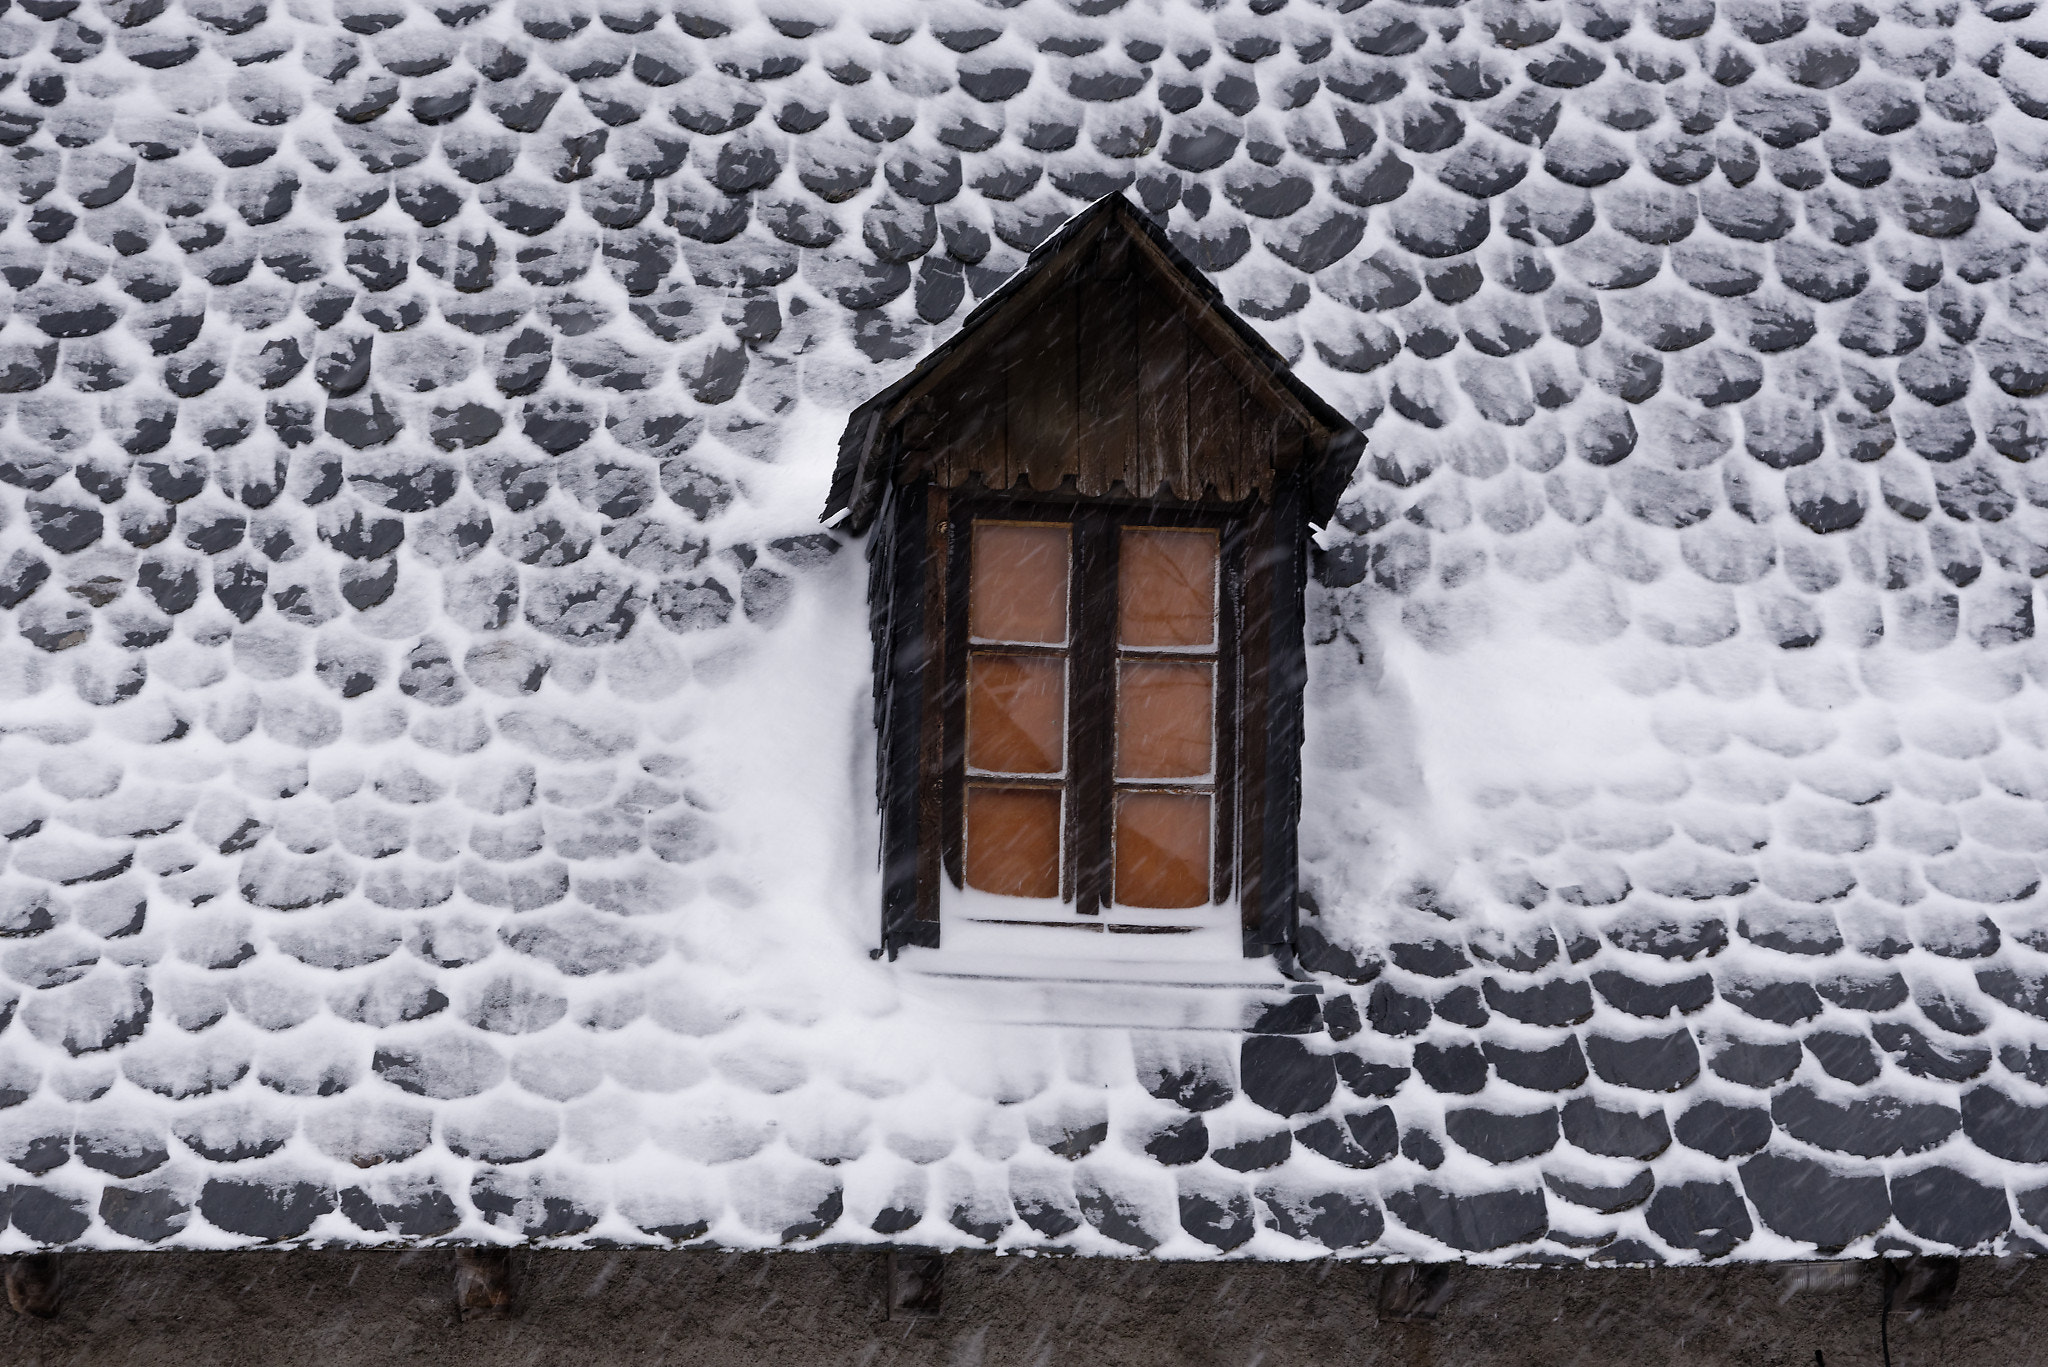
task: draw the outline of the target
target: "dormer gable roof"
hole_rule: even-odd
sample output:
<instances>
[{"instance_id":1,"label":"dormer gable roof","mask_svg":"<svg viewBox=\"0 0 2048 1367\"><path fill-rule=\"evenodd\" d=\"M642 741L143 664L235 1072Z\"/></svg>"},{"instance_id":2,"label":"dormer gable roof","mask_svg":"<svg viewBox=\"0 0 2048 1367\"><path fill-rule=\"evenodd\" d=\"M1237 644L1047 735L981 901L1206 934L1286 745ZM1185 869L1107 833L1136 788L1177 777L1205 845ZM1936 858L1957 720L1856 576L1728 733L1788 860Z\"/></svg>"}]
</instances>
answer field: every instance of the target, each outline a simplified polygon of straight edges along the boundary
<instances>
[{"instance_id":1,"label":"dormer gable roof","mask_svg":"<svg viewBox=\"0 0 2048 1367\"><path fill-rule=\"evenodd\" d=\"M1032 253L1026 265L978 306L956 334L905 375L853 410L843 434L824 520L857 535L867 528L887 483L928 475L944 485L1046 491L1070 484L1079 495L1231 502L1270 496L1273 477L1297 472L1304 478L1310 521L1327 523L1364 447L1364 439L1352 423L1294 374L1283 357L1226 304L1218 290L1135 205L1113 193L1074 216Z\"/></svg>"}]
</instances>

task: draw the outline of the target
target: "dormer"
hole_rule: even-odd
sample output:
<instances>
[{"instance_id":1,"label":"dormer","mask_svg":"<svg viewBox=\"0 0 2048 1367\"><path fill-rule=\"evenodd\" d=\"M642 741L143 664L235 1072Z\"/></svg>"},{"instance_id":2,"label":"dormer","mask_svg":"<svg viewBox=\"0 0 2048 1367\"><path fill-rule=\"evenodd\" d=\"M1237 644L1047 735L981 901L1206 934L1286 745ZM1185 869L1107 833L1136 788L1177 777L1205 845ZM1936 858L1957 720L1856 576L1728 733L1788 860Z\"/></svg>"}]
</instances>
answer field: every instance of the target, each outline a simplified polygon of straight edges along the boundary
<instances>
[{"instance_id":1,"label":"dormer","mask_svg":"<svg viewBox=\"0 0 2048 1367\"><path fill-rule=\"evenodd\" d=\"M1087 953L1085 936L1170 936L1250 955L1288 954L1294 937L1304 668L1303 599L1312 531L1329 519L1363 449L1363 437L1223 302L1216 288L1128 201L1113 195L1073 218L922 363L854 411L843 436L825 521L868 540L883 881L881 942L889 954L1000 925L1043 937L1047 953Z\"/></svg>"}]
</instances>

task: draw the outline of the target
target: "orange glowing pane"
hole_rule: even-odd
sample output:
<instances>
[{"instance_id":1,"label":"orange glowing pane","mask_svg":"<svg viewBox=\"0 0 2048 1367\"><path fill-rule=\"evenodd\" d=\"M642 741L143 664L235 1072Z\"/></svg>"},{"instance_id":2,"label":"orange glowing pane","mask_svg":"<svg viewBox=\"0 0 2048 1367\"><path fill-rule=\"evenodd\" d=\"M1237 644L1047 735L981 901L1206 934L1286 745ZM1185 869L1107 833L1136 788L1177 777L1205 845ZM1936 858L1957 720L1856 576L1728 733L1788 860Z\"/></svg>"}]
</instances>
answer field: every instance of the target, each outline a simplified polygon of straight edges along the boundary
<instances>
[{"instance_id":1,"label":"orange glowing pane","mask_svg":"<svg viewBox=\"0 0 2048 1367\"><path fill-rule=\"evenodd\" d=\"M965 854L967 884L985 892L1021 897L1048 898L1059 896L1061 794L1056 790L970 787L967 796Z\"/></svg>"},{"instance_id":2,"label":"orange glowing pane","mask_svg":"<svg viewBox=\"0 0 2048 1367\"><path fill-rule=\"evenodd\" d=\"M1067 636L1069 529L1066 524L1028 524L976 521L972 531L969 615L970 633L975 639L1024 643L1062 644Z\"/></svg>"},{"instance_id":3,"label":"orange glowing pane","mask_svg":"<svg viewBox=\"0 0 2048 1367\"><path fill-rule=\"evenodd\" d=\"M1213 665L1203 662L1127 661L1120 664L1117 703L1116 776L1120 779L1202 779L1210 773L1213 729Z\"/></svg>"},{"instance_id":4,"label":"orange glowing pane","mask_svg":"<svg viewBox=\"0 0 2048 1367\"><path fill-rule=\"evenodd\" d=\"M1127 907L1182 908L1198 906L1209 901L1210 797L1203 795L1127 792L1117 798L1114 837L1114 903Z\"/></svg>"},{"instance_id":5,"label":"orange glowing pane","mask_svg":"<svg viewBox=\"0 0 2048 1367\"><path fill-rule=\"evenodd\" d=\"M1214 644L1218 533L1208 529L1124 528L1119 550L1119 645L1136 648L1205 647Z\"/></svg>"},{"instance_id":6,"label":"orange glowing pane","mask_svg":"<svg viewBox=\"0 0 2048 1367\"><path fill-rule=\"evenodd\" d=\"M1064 722L1064 660L1054 657L977 653L970 657L969 677L967 763L974 770L1011 774L1056 774L1062 771Z\"/></svg>"}]
</instances>

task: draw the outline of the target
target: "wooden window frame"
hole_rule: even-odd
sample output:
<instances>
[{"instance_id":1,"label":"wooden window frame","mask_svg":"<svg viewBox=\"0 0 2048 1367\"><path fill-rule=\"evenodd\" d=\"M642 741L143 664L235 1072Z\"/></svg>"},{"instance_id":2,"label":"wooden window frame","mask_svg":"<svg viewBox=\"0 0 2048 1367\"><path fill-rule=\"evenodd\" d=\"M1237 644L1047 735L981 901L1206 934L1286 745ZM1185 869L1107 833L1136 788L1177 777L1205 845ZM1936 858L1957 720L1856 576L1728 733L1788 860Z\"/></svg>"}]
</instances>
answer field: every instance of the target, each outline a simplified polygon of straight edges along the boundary
<instances>
[{"instance_id":1,"label":"wooden window frame","mask_svg":"<svg viewBox=\"0 0 2048 1367\"><path fill-rule=\"evenodd\" d=\"M1117 641L1119 532L1126 527L1198 528L1219 533L1215 651L1199 653L1217 667L1212 718L1213 784L1194 785L1212 795L1209 906L1229 902L1237 881L1239 693L1246 521L1243 508L1092 499L1070 494L1031 496L953 493L934 489L929 498L946 509L938 519L945 565L943 683L939 691L941 864L952 887L964 888L967 675L972 528L975 521L1064 522L1072 527L1068 582L1067 713L1060 898L1082 916L1101 916L1113 903L1113 822L1118 788L1175 789L1173 784L1119 784L1115 774L1116 689L1121 651ZM1142 651L1145 658L1180 659L1190 651ZM1091 680L1100 691L1088 698Z\"/></svg>"},{"instance_id":2,"label":"wooden window frame","mask_svg":"<svg viewBox=\"0 0 2048 1367\"><path fill-rule=\"evenodd\" d=\"M1235 503L1101 498L1076 494L1071 484L1047 493L949 489L928 478L913 478L892 487L868 547L870 626L874 647L876 754L882 897L881 954L940 945L942 886L963 886L968 537L975 514L1110 528L1120 525L1196 525L1222 528L1218 631L1231 645L1218 654L1217 727L1218 788L1211 903L1238 898L1245 955L1292 958L1297 916L1302 704L1306 674L1302 597L1309 563L1301 483L1289 476L1276 480L1271 502L1256 497ZM1106 650L1114 652L1114 560L1097 552L1070 579L1070 595L1087 573L1111 606ZM1091 793L1068 793L1075 810L1105 811L1114 786L1113 758L1104 760ZM1091 847L1096 877L1112 851L1105 836ZM1097 722L1106 739L1114 728L1114 694ZM1074 849L1076 907L1084 889L1078 847ZM1091 664L1070 654L1077 677ZM1090 742L1069 735L1077 753Z\"/></svg>"}]
</instances>

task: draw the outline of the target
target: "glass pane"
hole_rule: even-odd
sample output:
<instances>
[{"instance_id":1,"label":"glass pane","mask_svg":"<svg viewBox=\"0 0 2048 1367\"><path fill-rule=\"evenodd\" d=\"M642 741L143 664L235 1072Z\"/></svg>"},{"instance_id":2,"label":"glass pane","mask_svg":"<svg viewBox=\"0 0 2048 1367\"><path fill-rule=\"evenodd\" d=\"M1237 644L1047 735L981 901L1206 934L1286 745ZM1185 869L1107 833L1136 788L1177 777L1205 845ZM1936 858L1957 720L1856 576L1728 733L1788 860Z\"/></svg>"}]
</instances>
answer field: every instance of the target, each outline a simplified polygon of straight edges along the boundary
<instances>
[{"instance_id":1,"label":"glass pane","mask_svg":"<svg viewBox=\"0 0 2048 1367\"><path fill-rule=\"evenodd\" d=\"M1030 643L1059 644L1066 642L1069 552L1069 527L1065 524L1025 524L976 521L973 526L971 553L970 633L975 639Z\"/></svg>"},{"instance_id":2,"label":"glass pane","mask_svg":"<svg viewBox=\"0 0 2048 1367\"><path fill-rule=\"evenodd\" d=\"M1213 665L1206 662L1128 661L1120 663L1117 710L1116 775L1119 779L1200 779L1210 774L1213 731Z\"/></svg>"},{"instance_id":3,"label":"glass pane","mask_svg":"<svg viewBox=\"0 0 2048 1367\"><path fill-rule=\"evenodd\" d=\"M1064 720L1064 659L1056 657L977 653L970 655L969 680L967 762L971 769L1008 774L1056 774L1062 771Z\"/></svg>"},{"instance_id":4,"label":"glass pane","mask_svg":"<svg viewBox=\"0 0 2048 1367\"><path fill-rule=\"evenodd\" d=\"M1209 900L1210 797L1203 795L1126 792L1117 798L1114 840L1114 903L1128 907L1182 908L1202 905Z\"/></svg>"},{"instance_id":5,"label":"glass pane","mask_svg":"<svg viewBox=\"0 0 2048 1367\"><path fill-rule=\"evenodd\" d=\"M1214 645L1218 533L1210 529L1126 528L1122 531L1119 555L1119 645L1138 648L1199 647Z\"/></svg>"},{"instance_id":6,"label":"glass pane","mask_svg":"<svg viewBox=\"0 0 2048 1367\"><path fill-rule=\"evenodd\" d=\"M1059 896L1061 794L1056 790L1029 790L970 787L967 794L965 857L967 884L982 891L1020 897L1050 898Z\"/></svg>"}]
</instances>

